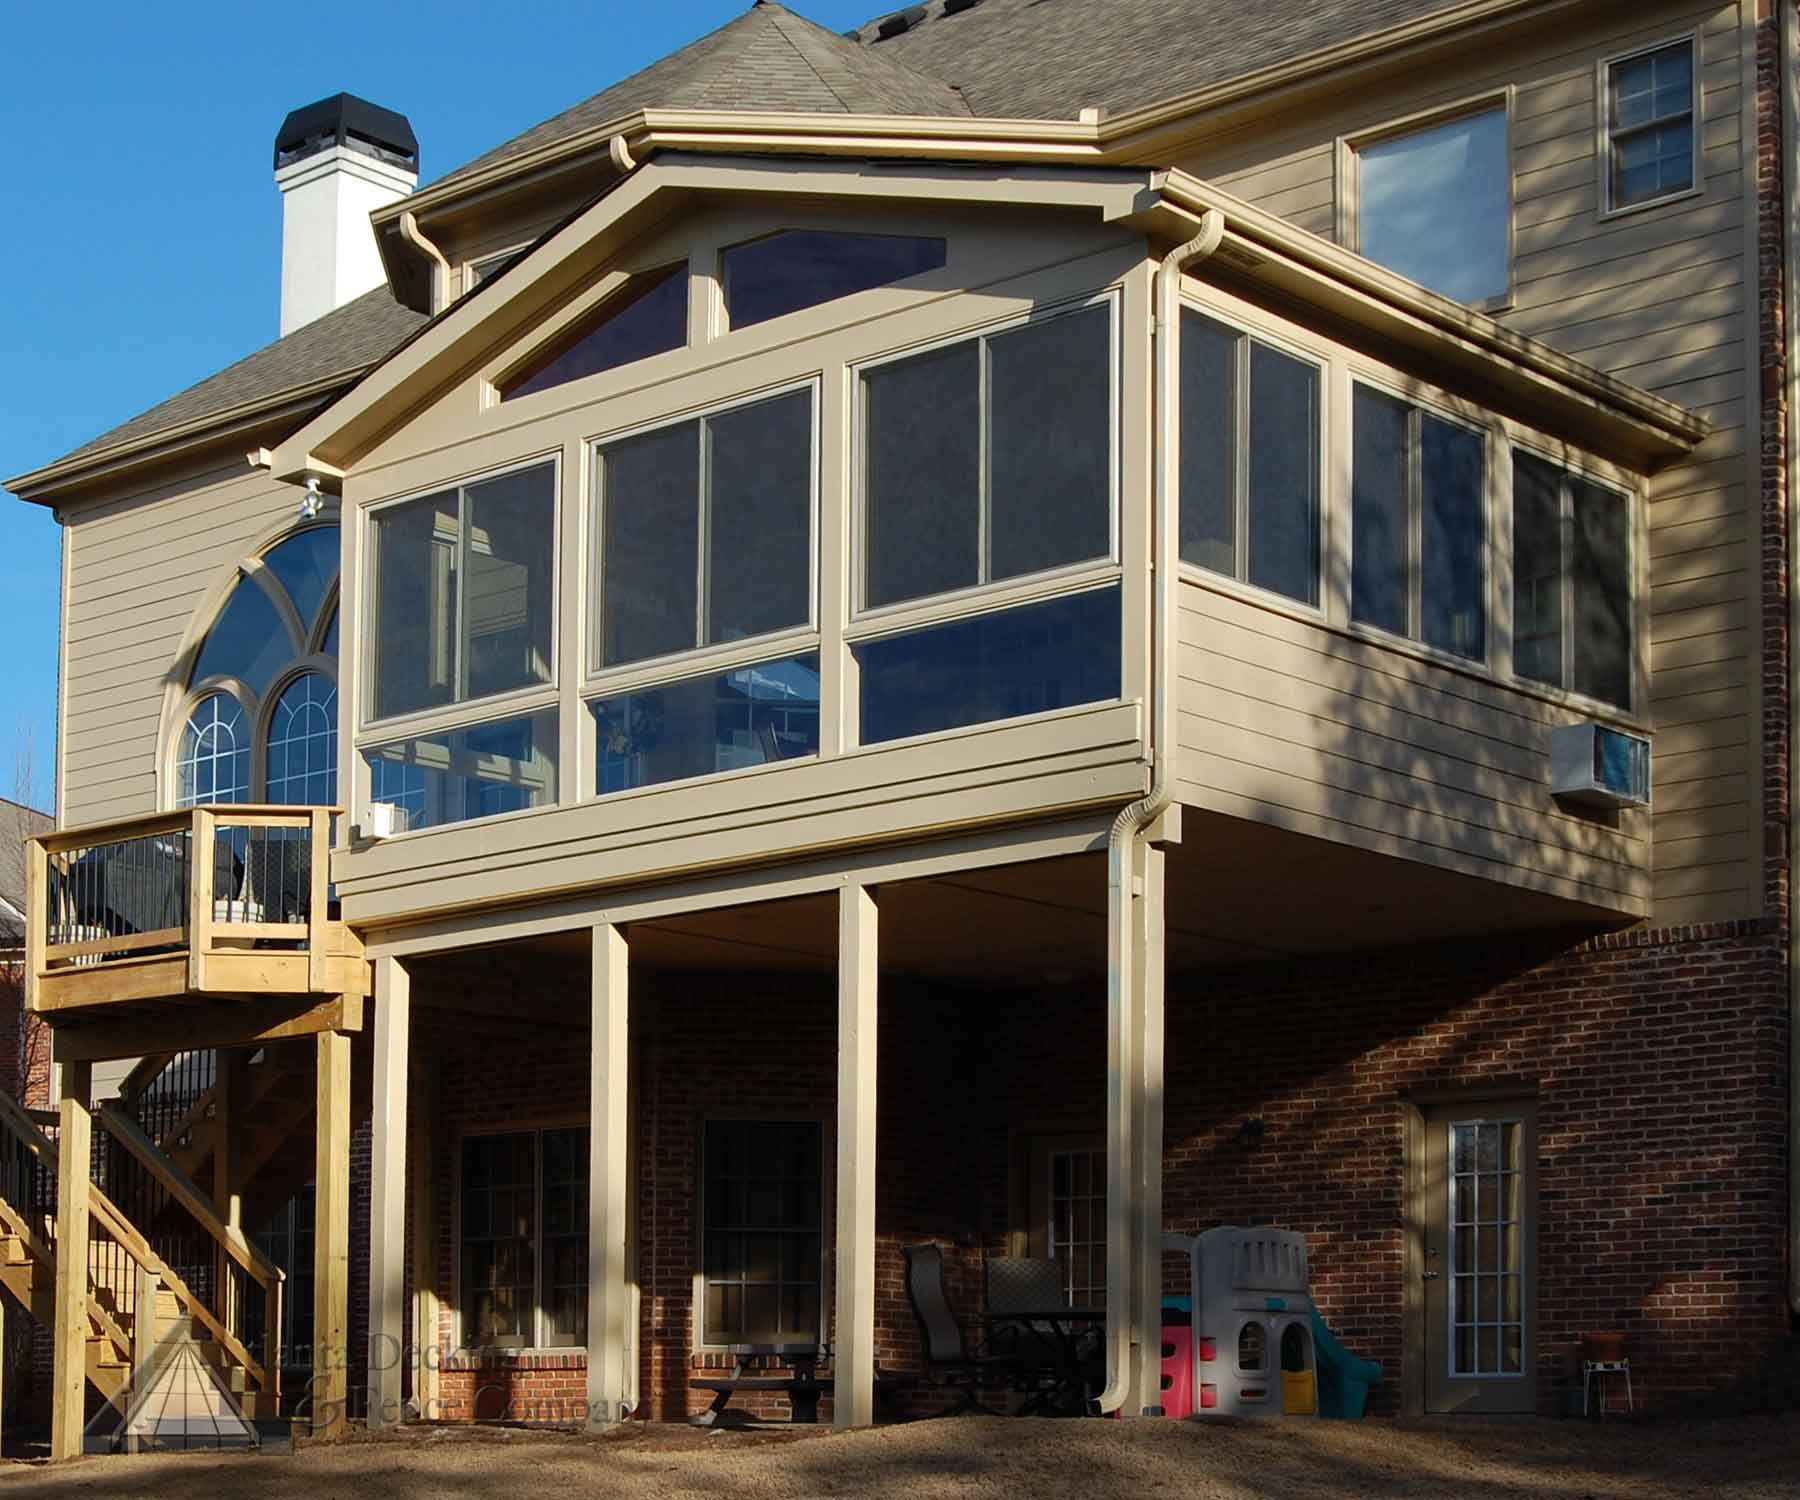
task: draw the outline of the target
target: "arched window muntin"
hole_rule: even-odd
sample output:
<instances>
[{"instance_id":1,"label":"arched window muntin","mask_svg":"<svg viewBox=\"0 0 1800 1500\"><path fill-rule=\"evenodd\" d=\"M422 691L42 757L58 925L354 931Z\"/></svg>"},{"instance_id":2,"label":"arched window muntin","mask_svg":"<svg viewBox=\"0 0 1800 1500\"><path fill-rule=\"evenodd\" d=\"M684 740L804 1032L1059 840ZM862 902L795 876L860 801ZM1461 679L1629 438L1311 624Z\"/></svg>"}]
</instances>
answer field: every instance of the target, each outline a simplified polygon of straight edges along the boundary
<instances>
[{"instance_id":1,"label":"arched window muntin","mask_svg":"<svg viewBox=\"0 0 1800 1500\"><path fill-rule=\"evenodd\" d=\"M239 711L247 739L239 749L249 759L240 802L263 803L269 800L268 762L271 739L282 698L294 683L311 674L329 684L335 706L338 683L337 659L323 649L337 619L341 579L335 575L323 590L314 619L304 620L267 558L289 541L311 531L339 528L339 518L332 512L315 523L288 529L236 565L231 579L217 597L203 627L182 659L190 673L241 588L256 588L271 605L286 636L287 656L261 693L237 676L215 673L191 682L176 703L163 755L163 803L172 809L198 804L187 796L184 749L195 717L215 695L229 699ZM336 804L338 797L335 784L326 802Z\"/></svg>"}]
</instances>

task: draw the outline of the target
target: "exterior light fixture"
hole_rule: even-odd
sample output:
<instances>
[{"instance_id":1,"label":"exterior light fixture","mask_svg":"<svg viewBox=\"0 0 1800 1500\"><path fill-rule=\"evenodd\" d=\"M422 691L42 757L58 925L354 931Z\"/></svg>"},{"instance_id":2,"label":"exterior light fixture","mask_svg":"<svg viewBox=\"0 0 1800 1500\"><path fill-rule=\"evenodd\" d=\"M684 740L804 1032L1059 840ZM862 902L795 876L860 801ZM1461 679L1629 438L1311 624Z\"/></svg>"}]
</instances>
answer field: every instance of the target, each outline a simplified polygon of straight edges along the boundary
<instances>
[{"instance_id":1,"label":"exterior light fixture","mask_svg":"<svg viewBox=\"0 0 1800 1500\"><path fill-rule=\"evenodd\" d=\"M305 482L305 490L299 505L299 515L302 520L311 520L318 517L322 509L322 501L319 478L314 475L308 475Z\"/></svg>"}]
</instances>

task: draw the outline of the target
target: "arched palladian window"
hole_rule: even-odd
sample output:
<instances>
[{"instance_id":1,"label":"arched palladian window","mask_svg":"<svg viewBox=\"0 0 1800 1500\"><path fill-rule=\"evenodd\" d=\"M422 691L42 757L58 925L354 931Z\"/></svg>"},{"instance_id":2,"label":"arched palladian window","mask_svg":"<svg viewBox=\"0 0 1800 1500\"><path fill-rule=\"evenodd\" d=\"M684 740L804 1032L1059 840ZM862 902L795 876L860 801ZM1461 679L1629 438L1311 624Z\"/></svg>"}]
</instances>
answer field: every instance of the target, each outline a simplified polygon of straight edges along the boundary
<instances>
[{"instance_id":1,"label":"arched palladian window","mask_svg":"<svg viewBox=\"0 0 1800 1500\"><path fill-rule=\"evenodd\" d=\"M338 526L324 523L289 534L258 557L245 563L193 658L186 703L172 755L174 806L237 802L328 804L336 801L337 739L336 701Z\"/></svg>"}]
</instances>

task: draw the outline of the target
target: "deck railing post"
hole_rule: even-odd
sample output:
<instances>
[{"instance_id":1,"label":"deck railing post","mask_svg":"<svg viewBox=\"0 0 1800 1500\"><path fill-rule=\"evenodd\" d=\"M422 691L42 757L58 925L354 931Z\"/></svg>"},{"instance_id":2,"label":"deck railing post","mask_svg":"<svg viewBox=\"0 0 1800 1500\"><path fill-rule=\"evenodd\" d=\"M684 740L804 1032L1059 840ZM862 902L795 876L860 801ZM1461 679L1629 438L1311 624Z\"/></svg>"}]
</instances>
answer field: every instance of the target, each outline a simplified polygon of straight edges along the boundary
<instances>
[{"instance_id":1,"label":"deck railing post","mask_svg":"<svg viewBox=\"0 0 1800 1500\"><path fill-rule=\"evenodd\" d=\"M33 839L27 843L28 879L26 898L26 931L24 983L25 1009L29 1013L37 1009L39 974L44 964L44 954L51 917L48 872L48 852L41 839ZM28 1089L29 1079L20 1081Z\"/></svg>"},{"instance_id":2,"label":"deck railing post","mask_svg":"<svg viewBox=\"0 0 1800 1500\"><path fill-rule=\"evenodd\" d=\"M195 808L190 834L189 989L197 993L205 990L206 958L213 943L216 823L212 812L204 808Z\"/></svg>"},{"instance_id":3,"label":"deck railing post","mask_svg":"<svg viewBox=\"0 0 1800 1500\"><path fill-rule=\"evenodd\" d=\"M309 849L308 970L309 990L315 994L325 992L328 984L329 954L327 942L329 891L329 864L331 815L328 809L316 808L311 811Z\"/></svg>"}]
</instances>

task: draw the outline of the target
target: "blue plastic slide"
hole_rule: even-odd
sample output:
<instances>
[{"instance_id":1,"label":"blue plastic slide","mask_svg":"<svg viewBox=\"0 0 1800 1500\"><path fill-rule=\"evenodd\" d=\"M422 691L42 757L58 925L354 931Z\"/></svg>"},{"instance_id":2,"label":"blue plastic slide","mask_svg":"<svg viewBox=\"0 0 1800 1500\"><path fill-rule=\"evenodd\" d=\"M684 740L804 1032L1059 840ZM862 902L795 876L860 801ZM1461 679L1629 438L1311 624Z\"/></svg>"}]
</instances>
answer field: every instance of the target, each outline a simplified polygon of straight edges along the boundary
<instances>
[{"instance_id":1,"label":"blue plastic slide","mask_svg":"<svg viewBox=\"0 0 1800 1500\"><path fill-rule=\"evenodd\" d=\"M1369 1391L1382 1380L1382 1368L1378 1362L1360 1358L1343 1347L1320 1317L1315 1307L1312 1317L1318 1387L1318 1409L1320 1417L1357 1420L1363 1416Z\"/></svg>"}]
</instances>

